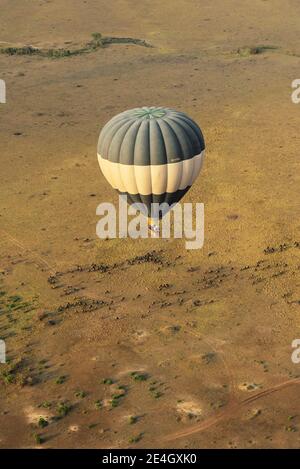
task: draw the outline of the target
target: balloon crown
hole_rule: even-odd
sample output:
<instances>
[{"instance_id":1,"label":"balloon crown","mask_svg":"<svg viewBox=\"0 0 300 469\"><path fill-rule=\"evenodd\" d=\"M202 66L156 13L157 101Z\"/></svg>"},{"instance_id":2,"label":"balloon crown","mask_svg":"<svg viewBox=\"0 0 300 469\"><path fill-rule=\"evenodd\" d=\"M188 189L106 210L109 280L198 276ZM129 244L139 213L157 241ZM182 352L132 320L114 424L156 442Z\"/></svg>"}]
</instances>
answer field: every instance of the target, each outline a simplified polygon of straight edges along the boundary
<instances>
[{"instance_id":1,"label":"balloon crown","mask_svg":"<svg viewBox=\"0 0 300 469\"><path fill-rule=\"evenodd\" d=\"M137 117L147 119L155 119L160 118L166 115L166 111L162 108L158 107L143 107L138 109L134 110L134 115Z\"/></svg>"}]
</instances>

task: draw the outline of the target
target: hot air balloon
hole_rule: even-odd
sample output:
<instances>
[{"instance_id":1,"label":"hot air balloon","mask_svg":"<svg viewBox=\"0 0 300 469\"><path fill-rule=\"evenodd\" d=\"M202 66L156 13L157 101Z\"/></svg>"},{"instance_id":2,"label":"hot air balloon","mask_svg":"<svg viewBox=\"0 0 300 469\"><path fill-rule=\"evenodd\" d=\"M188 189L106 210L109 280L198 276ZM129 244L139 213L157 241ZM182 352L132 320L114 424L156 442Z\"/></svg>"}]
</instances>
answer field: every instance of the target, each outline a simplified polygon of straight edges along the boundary
<instances>
[{"instance_id":1,"label":"hot air balloon","mask_svg":"<svg viewBox=\"0 0 300 469\"><path fill-rule=\"evenodd\" d=\"M130 204L137 203L144 204L146 216L150 217L152 203L164 204L160 217L166 214L173 204L177 203L191 187L198 175L202 167L205 149L204 138L198 125L185 113L162 107L141 107L123 112L112 118L103 128L99 137L97 153L100 167L104 176L114 189L127 196L127 200Z\"/></svg>"}]
</instances>

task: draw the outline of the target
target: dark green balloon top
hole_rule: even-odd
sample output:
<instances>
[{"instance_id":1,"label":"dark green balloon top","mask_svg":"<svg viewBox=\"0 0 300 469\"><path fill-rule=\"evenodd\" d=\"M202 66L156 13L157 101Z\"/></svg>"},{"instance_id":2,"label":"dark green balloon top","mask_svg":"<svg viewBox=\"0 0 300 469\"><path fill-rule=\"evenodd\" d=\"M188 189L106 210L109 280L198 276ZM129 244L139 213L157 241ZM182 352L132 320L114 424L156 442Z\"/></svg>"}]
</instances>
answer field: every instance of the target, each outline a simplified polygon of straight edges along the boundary
<instances>
[{"instance_id":1,"label":"dark green balloon top","mask_svg":"<svg viewBox=\"0 0 300 469\"><path fill-rule=\"evenodd\" d=\"M204 139L201 131L198 125L185 113L162 107L142 107L123 112L112 118L103 128L100 134L98 145L98 153L103 158L113 162L131 165L156 165L172 163L191 158L201 153L205 147Z\"/></svg>"}]
</instances>

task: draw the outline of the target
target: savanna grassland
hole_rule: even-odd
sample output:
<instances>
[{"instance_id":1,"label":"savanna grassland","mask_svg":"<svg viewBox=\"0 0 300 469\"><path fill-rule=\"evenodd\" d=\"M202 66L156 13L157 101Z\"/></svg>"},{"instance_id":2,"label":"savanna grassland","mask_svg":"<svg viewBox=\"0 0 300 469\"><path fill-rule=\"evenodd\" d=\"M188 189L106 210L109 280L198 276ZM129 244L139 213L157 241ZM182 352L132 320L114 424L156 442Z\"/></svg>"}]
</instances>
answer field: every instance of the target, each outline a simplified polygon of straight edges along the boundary
<instances>
[{"instance_id":1,"label":"savanna grassland","mask_svg":"<svg viewBox=\"0 0 300 469\"><path fill-rule=\"evenodd\" d=\"M0 365L0 447L93 447L97 448L156 447L216 448L300 447L300 365L291 363L292 340L300 336L299 130L300 107L291 102L291 82L300 75L299 2L272 0L215 0L115 1L91 0L1 0L0 5L0 78L6 80L7 104L0 104L0 337L6 341L8 362ZM96 148L99 130L112 116L126 109L146 105L162 105L185 111L202 126L207 148L203 171L183 201L205 203L205 240L203 249L186 251L184 239L101 240L96 237L96 206L103 201L117 202L117 195L104 179L98 167Z\"/></svg>"}]
</instances>

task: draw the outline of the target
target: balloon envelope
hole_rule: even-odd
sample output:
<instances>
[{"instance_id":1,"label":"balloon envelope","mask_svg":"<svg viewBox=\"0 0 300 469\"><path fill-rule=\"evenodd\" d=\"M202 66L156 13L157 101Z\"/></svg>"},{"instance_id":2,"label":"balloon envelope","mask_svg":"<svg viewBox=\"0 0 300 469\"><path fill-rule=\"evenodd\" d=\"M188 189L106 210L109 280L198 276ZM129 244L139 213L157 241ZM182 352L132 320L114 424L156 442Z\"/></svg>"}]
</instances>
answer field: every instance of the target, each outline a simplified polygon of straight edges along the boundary
<instances>
[{"instance_id":1,"label":"balloon envelope","mask_svg":"<svg viewBox=\"0 0 300 469\"><path fill-rule=\"evenodd\" d=\"M205 148L204 138L198 125L184 113L167 108L157 107L143 107L126 111L112 118L103 128L100 134L98 144L98 160L104 176L115 190L122 194L126 194L129 203L143 203L147 208L150 217L151 203L167 204L160 215L166 214L171 205L178 202L189 189L197 177L202 167Z\"/></svg>"}]
</instances>

